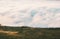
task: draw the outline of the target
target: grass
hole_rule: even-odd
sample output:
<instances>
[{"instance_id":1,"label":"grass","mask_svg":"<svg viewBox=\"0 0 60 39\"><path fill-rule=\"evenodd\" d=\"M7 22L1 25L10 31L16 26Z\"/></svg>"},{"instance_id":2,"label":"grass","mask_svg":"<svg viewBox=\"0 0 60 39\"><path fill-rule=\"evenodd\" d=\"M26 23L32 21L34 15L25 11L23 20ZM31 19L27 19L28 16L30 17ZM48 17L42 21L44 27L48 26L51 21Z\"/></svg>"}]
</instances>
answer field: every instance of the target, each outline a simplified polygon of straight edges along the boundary
<instances>
[{"instance_id":1,"label":"grass","mask_svg":"<svg viewBox=\"0 0 60 39\"><path fill-rule=\"evenodd\" d=\"M0 39L60 39L60 28L37 28L25 27L9 27L3 26L5 27L0 26ZM1 32L2 31L4 32ZM8 33L5 33L6 32ZM15 32L16 32L16 33L15 34Z\"/></svg>"}]
</instances>

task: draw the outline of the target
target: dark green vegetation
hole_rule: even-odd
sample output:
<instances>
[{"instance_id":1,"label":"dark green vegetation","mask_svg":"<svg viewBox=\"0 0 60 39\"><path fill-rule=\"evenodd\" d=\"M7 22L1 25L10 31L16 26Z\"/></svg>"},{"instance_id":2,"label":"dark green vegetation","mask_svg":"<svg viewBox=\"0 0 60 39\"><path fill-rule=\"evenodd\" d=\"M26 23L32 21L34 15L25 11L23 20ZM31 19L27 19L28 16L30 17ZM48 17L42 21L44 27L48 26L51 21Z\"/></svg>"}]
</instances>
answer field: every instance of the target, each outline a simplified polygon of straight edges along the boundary
<instances>
[{"instance_id":1,"label":"dark green vegetation","mask_svg":"<svg viewBox=\"0 0 60 39\"><path fill-rule=\"evenodd\" d=\"M60 39L60 28L36 28L24 27L9 27L3 26L5 27L0 26L0 31L2 31L3 30L5 32L6 31L17 32L19 33L13 34L11 35L10 33L6 34L7 33L3 33L0 32L0 39ZM9 36L9 34L10 34L10 35Z\"/></svg>"}]
</instances>

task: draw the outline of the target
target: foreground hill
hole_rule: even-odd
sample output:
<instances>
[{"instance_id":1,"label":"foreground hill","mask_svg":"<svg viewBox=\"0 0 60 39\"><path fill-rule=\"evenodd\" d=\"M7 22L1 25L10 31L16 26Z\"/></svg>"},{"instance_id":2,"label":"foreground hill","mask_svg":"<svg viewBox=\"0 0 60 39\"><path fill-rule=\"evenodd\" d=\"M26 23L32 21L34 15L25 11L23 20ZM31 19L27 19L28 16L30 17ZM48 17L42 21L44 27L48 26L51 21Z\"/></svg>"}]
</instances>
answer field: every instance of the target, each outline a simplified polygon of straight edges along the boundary
<instances>
[{"instance_id":1,"label":"foreground hill","mask_svg":"<svg viewBox=\"0 0 60 39\"><path fill-rule=\"evenodd\" d=\"M36 28L26 27L22 26L24 27L10 27L4 26L0 26L0 39L60 39L60 28Z\"/></svg>"}]
</instances>

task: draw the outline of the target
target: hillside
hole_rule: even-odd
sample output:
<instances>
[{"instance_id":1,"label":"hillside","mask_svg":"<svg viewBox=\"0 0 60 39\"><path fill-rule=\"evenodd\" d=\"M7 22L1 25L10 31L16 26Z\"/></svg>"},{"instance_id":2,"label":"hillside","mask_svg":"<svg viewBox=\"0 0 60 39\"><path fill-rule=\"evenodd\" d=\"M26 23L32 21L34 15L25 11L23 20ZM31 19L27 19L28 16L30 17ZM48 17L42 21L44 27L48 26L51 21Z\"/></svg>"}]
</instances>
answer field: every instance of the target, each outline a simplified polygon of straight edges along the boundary
<instances>
[{"instance_id":1,"label":"hillside","mask_svg":"<svg viewBox=\"0 0 60 39\"><path fill-rule=\"evenodd\" d=\"M22 26L24 27L10 27L4 26L0 26L0 39L60 39L60 28L36 28L26 27Z\"/></svg>"}]
</instances>

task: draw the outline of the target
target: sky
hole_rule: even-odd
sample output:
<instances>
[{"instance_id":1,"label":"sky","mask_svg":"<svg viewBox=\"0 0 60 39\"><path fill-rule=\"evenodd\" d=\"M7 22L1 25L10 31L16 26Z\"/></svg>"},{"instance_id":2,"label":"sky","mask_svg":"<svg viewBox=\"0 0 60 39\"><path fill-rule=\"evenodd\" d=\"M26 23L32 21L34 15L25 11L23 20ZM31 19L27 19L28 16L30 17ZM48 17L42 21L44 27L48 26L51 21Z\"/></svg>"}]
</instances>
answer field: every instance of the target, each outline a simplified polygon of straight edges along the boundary
<instances>
[{"instance_id":1,"label":"sky","mask_svg":"<svg viewBox=\"0 0 60 39\"><path fill-rule=\"evenodd\" d=\"M54 0L0 0L0 24L14 27L26 26L33 27L39 27L37 28L42 27L40 28L45 27L43 28L52 27L60 27L60 1Z\"/></svg>"}]
</instances>

